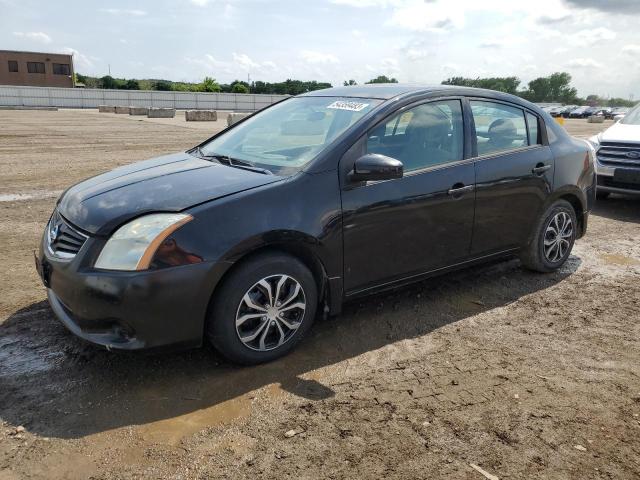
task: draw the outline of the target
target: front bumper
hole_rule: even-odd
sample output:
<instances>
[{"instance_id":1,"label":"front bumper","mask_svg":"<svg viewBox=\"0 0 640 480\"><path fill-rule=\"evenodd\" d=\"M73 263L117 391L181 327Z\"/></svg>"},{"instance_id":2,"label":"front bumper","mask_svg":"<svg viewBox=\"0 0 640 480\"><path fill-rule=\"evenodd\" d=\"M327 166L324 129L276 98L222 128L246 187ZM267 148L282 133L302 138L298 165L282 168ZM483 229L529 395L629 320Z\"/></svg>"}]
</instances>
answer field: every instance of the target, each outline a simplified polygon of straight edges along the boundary
<instances>
[{"instance_id":1,"label":"front bumper","mask_svg":"<svg viewBox=\"0 0 640 480\"><path fill-rule=\"evenodd\" d=\"M109 349L127 350L148 349L170 346L189 348L201 345L207 309L212 292L227 267L222 264L215 264L208 262L141 272L121 272L96 270L86 265L87 257L91 257L93 239L89 239L74 259L64 260L55 257L45 248L43 239L36 260L37 269L46 287L50 305L55 314L70 331L82 339Z\"/></svg>"},{"instance_id":2,"label":"front bumper","mask_svg":"<svg viewBox=\"0 0 640 480\"><path fill-rule=\"evenodd\" d=\"M634 183L624 183L617 181L614 177L615 168L598 164L597 167L597 188L598 192L602 192L615 193L629 195L640 195L640 184ZM640 171L640 169L632 169L635 170Z\"/></svg>"}]
</instances>

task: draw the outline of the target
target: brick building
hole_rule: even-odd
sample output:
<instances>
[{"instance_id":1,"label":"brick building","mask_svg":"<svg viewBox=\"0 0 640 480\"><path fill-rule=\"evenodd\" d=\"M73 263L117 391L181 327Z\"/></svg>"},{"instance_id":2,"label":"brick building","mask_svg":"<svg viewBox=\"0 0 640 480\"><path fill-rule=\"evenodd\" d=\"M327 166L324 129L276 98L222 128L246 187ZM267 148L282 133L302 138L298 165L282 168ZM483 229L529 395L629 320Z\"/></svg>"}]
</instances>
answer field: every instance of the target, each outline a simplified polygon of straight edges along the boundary
<instances>
[{"instance_id":1,"label":"brick building","mask_svg":"<svg viewBox=\"0 0 640 480\"><path fill-rule=\"evenodd\" d=\"M73 59L72 55L65 54L0 50L0 85L38 86L55 87L74 87L74 78Z\"/></svg>"}]
</instances>

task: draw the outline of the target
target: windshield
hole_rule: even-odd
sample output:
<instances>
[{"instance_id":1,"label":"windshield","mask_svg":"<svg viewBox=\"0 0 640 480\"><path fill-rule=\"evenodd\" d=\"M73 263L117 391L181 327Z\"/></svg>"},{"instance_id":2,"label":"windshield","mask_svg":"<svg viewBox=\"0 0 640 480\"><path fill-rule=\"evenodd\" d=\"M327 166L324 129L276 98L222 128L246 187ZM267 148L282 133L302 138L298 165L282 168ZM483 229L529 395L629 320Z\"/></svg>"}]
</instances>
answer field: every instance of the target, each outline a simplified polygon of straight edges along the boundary
<instances>
[{"instance_id":1,"label":"windshield","mask_svg":"<svg viewBox=\"0 0 640 480\"><path fill-rule=\"evenodd\" d=\"M626 114L624 118L619 122L623 124L636 125L640 125L640 104L639 104Z\"/></svg>"},{"instance_id":2,"label":"windshield","mask_svg":"<svg viewBox=\"0 0 640 480\"><path fill-rule=\"evenodd\" d=\"M336 138L379 104L381 100L369 99L330 97L295 97L273 106L255 115L229 131L220 135L200 148L199 154L208 157L224 157L268 170L277 175L290 175L301 169Z\"/></svg>"}]
</instances>

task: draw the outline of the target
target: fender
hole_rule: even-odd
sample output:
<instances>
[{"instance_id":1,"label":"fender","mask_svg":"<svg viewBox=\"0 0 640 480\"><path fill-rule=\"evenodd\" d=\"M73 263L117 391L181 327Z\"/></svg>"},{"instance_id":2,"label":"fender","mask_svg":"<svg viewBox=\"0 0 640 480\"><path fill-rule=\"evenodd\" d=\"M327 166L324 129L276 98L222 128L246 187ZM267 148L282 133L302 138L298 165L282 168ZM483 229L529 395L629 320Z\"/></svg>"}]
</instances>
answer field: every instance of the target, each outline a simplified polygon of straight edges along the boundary
<instances>
[{"instance_id":1,"label":"fender","mask_svg":"<svg viewBox=\"0 0 640 480\"><path fill-rule=\"evenodd\" d=\"M266 250L275 250L287 253L299 259L310 269L316 279L319 290L319 298L324 300L330 315L337 315L342 311L343 291L342 271L328 271L327 266L332 264L329 258L331 254L320 240L306 233L292 230L275 230L251 237L239 243L223 254L220 260L229 266L217 283L219 283L233 266L253 256Z\"/></svg>"}]
</instances>

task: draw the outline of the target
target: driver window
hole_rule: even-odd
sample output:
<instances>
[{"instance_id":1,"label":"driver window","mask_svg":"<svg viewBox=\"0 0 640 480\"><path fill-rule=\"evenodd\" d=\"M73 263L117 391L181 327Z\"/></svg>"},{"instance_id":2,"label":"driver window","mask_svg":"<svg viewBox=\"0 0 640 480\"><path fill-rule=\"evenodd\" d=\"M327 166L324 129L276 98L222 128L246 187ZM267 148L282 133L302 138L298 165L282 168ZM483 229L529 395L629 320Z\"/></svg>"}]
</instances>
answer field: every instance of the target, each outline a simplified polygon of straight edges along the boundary
<instances>
[{"instance_id":1,"label":"driver window","mask_svg":"<svg viewBox=\"0 0 640 480\"><path fill-rule=\"evenodd\" d=\"M367 140L367 153L375 153L385 155L399 160L403 163L405 172L417 170L463 159L463 147L464 141L462 111L461 101L457 100L447 100L427 103L405 111L394 116L389 120L377 126L368 133Z\"/></svg>"}]
</instances>

